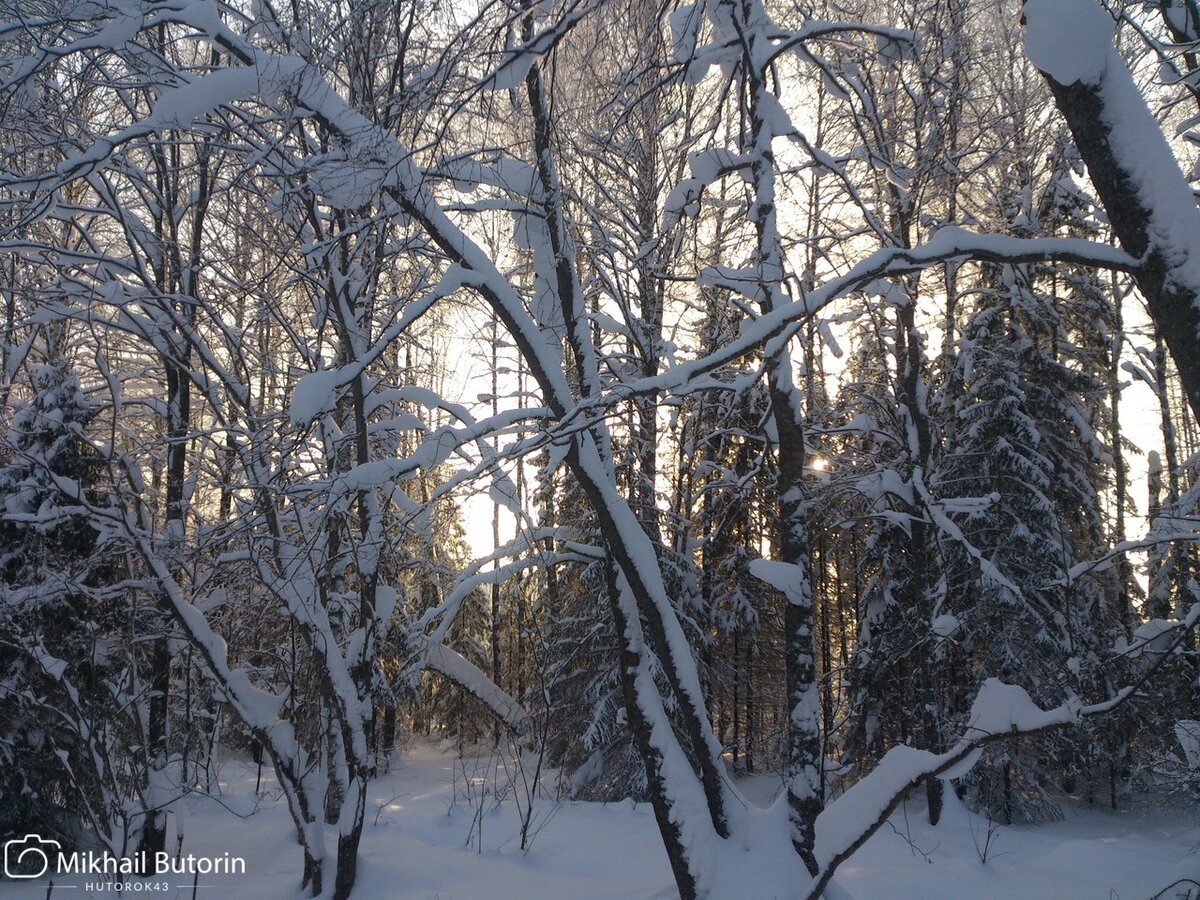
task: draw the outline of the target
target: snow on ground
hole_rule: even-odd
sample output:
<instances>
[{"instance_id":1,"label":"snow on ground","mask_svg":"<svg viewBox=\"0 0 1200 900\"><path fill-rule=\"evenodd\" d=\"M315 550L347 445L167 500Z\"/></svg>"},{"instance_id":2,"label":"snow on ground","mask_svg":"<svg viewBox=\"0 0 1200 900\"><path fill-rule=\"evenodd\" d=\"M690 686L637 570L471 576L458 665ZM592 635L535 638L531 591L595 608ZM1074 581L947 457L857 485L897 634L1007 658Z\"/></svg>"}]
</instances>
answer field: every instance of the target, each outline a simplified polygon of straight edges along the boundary
<instances>
[{"instance_id":1,"label":"snow on ground","mask_svg":"<svg viewBox=\"0 0 1200 900\"><path fill-rule=\"evenodd\" d=\"M676 895L649 805L537 801L534 839L528 854L519 850L519 814L512 800L496 805L493 785L506 785L506 777L493 778L486 758L464 761L432 745L420 743L394 760L391 771L373 784L355 897L453 900L559 898L670 898ZM920 802L912 801L838 872L836 885L856 900L980 898L1146 900L1180 876L1200 876L1200 819L1166 809L1142 809L1115 813L1081 807L1069 808L1065 821L1042 827L1000 827L992 832L986 865L979 855L988 840L988 822L967 812L950 792L942 826L928 827ZM246 875L201 876L197 898L298 898L299 853L284 804L265 786L262 801L254 801L254 770L243 762L230 762L220 802L197 797L178 815L186 852L201 856L245 856ZM87 890L85 875L57 877L52 896L73 899L113 896L111 891ZM45 898L47 878L29 882L0 882L0 898ZM762 775L742 782L751 802L767 803L780 781ZM192 876L173 876L168 890L137 892L143 896L191 898Z\"/></svg>"}]
</instances>

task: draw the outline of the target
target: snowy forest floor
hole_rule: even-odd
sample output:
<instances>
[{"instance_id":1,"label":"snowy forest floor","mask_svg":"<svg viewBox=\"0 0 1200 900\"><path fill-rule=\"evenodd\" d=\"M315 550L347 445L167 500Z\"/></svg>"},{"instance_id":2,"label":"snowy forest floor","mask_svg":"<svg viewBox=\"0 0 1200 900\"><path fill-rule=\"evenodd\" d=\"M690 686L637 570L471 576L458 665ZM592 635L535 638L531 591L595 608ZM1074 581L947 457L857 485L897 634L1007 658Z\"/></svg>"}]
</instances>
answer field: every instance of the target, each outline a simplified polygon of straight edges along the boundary
<instances>
[{"instance_id":1,"label":"snowy forest floor","mask_svg":"<svg viewBox=\"0 0 1200 900\"><path fill-rule=\"evenodd\" d=\"M494 787L504 790L510 779L486 755L461 761L452 750L421 742L395 756L390 771L373 782L355 897L363 900L500 898L672 898L676 893L649 804L535 800L534 837L529 852L520 851L520 813L511 793L498 805ZM943 822L936 830L926 823L922 802L911 801L840 870L835 883L856 900L998 898L1107 898L1111 900L1146 900L1180 877L1200 878L1200 818L1172 810L1146 807L1117 812L1071 805L1064 820L1050 825L993 827L986 864L979 857L989 835L988 821L967 811L950 792ZM183 851L198 856L243 856L246 875L200 876L198 898L299 898L299 851L292 836L292 822L266 770L259 799L255 798L255 768L246 760L231 760L225 765L219 798L196 796L178 813L177 828L184 836ZM112 896L112 890L88 890L96 876L56 876L52 897ZM0 884L0 898L45 898L49 878ZM759 776L741 780L744 792L764 804L778 785L777 778ZM171 876L169 890L145 891L148 896L191 898L193 877Z\"/></svg>"}]
</instances>

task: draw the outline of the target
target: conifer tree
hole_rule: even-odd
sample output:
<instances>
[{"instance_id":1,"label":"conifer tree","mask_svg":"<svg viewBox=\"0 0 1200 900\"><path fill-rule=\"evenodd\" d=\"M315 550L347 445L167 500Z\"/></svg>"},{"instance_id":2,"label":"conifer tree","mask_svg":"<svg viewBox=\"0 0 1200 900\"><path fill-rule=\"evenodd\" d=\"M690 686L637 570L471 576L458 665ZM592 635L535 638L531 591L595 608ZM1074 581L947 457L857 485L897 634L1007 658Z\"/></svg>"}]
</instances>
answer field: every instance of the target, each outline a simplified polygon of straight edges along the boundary
<instances>
[{"instance_id":1,"label":"conifer tree","mask_svg":"<svg viewBox=\"0 0 1200 900\"><path fill-rule=\"evenodd\" d=\"M46 363L31 366L31 398L16 411L0 452L0 685L0 835L7 839L37 832L74 845L87 828L103 843L121 843L120 827L138 828L141 822L124 820L126 809L135 810L137 784L127 779L107 753L117 744L140 743L122 703L126 673L133 658L122 653L120 601L103 589L116 577L114 560L88 517L87 506L105 503L103 463L88 441L88 428L96 412L65 355L52 350Z\"/></svg>"}]
</instances>

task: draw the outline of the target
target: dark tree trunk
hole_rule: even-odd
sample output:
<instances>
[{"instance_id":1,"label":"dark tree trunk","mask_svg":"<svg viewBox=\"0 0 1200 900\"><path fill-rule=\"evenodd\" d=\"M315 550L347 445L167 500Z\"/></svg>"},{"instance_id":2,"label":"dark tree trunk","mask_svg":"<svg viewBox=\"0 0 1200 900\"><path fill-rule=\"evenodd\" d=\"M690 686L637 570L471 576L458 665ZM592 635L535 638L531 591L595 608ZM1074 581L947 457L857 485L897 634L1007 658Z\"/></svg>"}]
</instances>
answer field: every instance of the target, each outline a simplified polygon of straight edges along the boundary
<instances>
[{"instance_id":1,"label":"dark tree trunk","mask_svg":"<svg viewBox=\"0 0 1200 900\"><path fill-rule=\"evenodd\" d=\"M648 792L681 900L693 900L697 897L695 877L690 869L687 848L683 842L679 823L673 820L662 773L662 757L654 748L651 737L651 726L644 716L637 692L636 674L641 664L638 654L626 640L620 643L620 673L628 725L637 745L646 772ZM605 567L606 587L615 627L618 634L625 634L629 625L619 598L615 566L610 562Z\"/></svg>"},{"instance_id":2,"label":"dark tree trunk","mask_svg":"<svg viewBox=\"0 0 1200 900\"><path fill-rule=\"evenodd\" d=\"M1165 339L1180 376L1192 414L1200 419L1200 298L1189 286L1177 284L1171 277L1172 265L1151 233L1152 199L1141 194L1131 172L1123 168L1111 143L1109 129L1105 123L1107 111L1101 85L1090 85L1078 82L1065 86L1043 72L1058 108L1069 126L1090 178L1102 202L1113 230L1125 252L1143 261L1133 274L1139 289L1146 301L1153 322ZM1179 181L1179 191L1190 191L1181 174ZM1103 77L1126 77L1126 73L1115 73Z\"/></svg>"}]
</instances>

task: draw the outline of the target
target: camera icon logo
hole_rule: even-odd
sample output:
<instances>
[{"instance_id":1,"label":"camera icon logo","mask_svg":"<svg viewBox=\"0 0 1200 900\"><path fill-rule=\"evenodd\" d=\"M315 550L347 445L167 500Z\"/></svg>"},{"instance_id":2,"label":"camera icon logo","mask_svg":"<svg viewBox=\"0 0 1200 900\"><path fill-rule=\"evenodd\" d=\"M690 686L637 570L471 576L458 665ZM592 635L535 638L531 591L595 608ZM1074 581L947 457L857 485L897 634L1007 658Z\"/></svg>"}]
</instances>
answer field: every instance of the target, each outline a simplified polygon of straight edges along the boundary
<instances>
[{"instance_id":1,"label":"camera icon logo","mask_svg":"<svg viewBox=\"0 0 1200 900\"><path fill-rule=\"evenodd\" d=\"M35 879L45 874L50 865L51 854L61 851L61 845L58 841L45 839L35 834L28 834L24 838L11 840L4 844L4 875L11 879Z\"/></svg>"}]
</instances>

